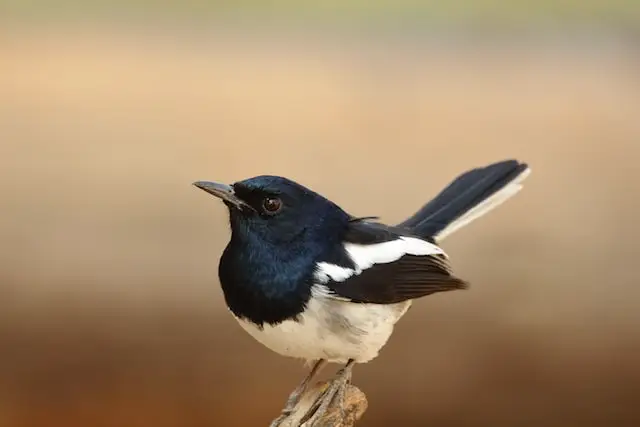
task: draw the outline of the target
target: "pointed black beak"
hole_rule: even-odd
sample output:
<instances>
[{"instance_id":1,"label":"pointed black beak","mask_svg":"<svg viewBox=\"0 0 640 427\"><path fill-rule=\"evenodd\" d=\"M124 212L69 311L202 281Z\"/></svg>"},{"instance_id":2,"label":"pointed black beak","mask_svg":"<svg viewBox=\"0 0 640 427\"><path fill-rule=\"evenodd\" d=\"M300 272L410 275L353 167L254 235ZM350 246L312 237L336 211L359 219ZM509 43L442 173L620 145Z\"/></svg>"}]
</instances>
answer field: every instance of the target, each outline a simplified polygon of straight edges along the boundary
<instances>
[{"instance_id":1,"label":"pointed black beak","mask_svg":"<svg viewBox=\"0 0 640 427\"><path fill-rule=\"evenodd\" d=\"M232 206L238 209L249 208L251 207L235 195L233 187L226 184L204 181L197 181L192 184L197 187L214 196L218 197L229 206Z\"/></svg>"}]
</instances>

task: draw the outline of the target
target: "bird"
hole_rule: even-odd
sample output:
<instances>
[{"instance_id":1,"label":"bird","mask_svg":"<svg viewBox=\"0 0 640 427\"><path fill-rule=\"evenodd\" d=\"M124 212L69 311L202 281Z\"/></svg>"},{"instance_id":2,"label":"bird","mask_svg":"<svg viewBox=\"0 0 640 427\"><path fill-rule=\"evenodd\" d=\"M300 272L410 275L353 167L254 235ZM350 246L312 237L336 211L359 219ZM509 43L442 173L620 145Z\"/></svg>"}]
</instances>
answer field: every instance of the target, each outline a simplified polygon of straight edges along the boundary
<instances>
[{"instance_id":1,"label":"bird","mask_svg":"<svg viewBox=\"0 0 640 427\"><path fill-rule=\"evenodd\" d=\"M375 216L355 216L322 195L288 178L272 175L260 175L230 184L199 180L192 184L221 200L229 213L230 238L218 263L218 276L226 305L241 327L257 341L280 355L304 360L312 366L308 374L288 398L280 420L290 414L314 378L328 362L343 365L316 404L305 425L312 426L337 398L343 398L346 387L351 380L353 365L367 363L376 358L391 336L395 325L407 312L416 299L437 293L468 288L469 282L454 275L449 257L440 245L443 239L487 213L520 191L523 181L530 173L530 166L513 158L468 170L455 178L433 198L398 225L386 225ZM420 184L415 181L411 185L402 184L398 190L412 195L419 190Z\"/></svg>"}]
</instances>

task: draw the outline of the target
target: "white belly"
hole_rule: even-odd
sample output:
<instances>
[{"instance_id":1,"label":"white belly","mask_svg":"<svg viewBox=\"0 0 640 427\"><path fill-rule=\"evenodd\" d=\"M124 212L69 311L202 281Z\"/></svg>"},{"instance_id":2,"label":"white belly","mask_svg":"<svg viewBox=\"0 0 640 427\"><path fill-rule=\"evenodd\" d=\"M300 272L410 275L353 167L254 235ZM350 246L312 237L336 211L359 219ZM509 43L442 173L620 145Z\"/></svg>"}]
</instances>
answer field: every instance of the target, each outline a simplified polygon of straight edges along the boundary
<instances>
[{"instance_id":1,"label":"white belly","mask_svg":"<svg viewBox=\"0 0 640 427\"><path fill-rule=\"evenodd\" d=\"M285 356L310 360L325 359L335 363L346 363L350 358L359 363L365 363L376 357L391 335L395 324L406 312L410 306L411 301L388 305L376 304L361 304L338 300L329 297L313 296L309 302L306 309L299 317L298 321L288 320L273 326L267 324L261 329L252 323L238 318L240 325L258 341L273 351Z\"/></svg>"}]
</instances>

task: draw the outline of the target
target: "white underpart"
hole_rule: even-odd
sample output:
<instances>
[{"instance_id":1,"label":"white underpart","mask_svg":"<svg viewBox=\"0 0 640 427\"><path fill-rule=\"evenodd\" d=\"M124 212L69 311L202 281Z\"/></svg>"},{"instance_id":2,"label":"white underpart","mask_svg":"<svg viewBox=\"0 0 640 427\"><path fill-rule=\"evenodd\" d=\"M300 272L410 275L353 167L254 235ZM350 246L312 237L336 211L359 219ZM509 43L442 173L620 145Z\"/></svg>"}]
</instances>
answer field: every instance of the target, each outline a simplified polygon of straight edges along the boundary
<instances>
[{"instance_id":1,"label":"white underpart","mask_svg":"<svg viewBox=\"0 0 640 427\"><path fill-rule=\"evenodd\" d=\"M323 285L316 285L312 290L313 294L305 310L299 317L298 321L288 320L273 326L265 324L262 329L250 322L237 318L239 323L251 336L271 350L284 356L309 360L326 359L331 362L345 364L350 358L359 363L365 363L375 358L391 336L395 323L406 313L412 301L390 304L357 304L329 296Z\"/></svg>"},{"instance_id":2,"label":"white underpart","mask_svg":"<svg viewBox=\"0 0 640 427\"><path fill-rule=\"evenodd\" d=\"M531 170L527 168L510 183L485 200L474 207L462 216L450 224L439 233L435 237L439 242L451 234L492 210L519 192L522 188L522 181L530 174Z\"/></svg>"},{"instance_id":3,"label":"white underpart","mask_svg":"<svg viewBox=\"0 0 640 427\"><path fill-rule=\"evenodd\" d=\"M265 324L262 329L250 322L238 319L241 326L258 341L270 349L282 355L310 360L323 358L336 363L346 363L350 358L359 363L365 363L376 357L391 335L395 324L406 312L411 304L411 300L393 304L376 304L354 303L332 293L325 285L329 280L343 281L354 275L358 274L375 264L393 262L406 254L417 255L444 255L443 251L437 246L421 239L409 237L402 237L396 240L370 245L345 243L345 249L356 265L355 269L347 268L328 263L318 263L315 277L317 282L312 288L312 296L305 310L299 317L298 321L288 320L273 326Z\"/></svg>"}]
</instances>

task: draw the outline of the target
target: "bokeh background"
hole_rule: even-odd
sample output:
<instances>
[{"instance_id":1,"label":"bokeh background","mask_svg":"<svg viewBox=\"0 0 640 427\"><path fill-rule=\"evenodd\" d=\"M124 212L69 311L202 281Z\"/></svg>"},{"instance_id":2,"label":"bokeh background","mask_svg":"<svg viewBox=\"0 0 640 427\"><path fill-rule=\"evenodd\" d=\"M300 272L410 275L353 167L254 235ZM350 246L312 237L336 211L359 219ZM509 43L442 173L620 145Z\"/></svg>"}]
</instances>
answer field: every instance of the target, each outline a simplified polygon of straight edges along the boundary
<instances>
[{"instance_id":1,"label":"bokeh background","mask_svg":"<svg viewBox=\"0 0 640 427\"><path fill-rule=\"evenodd\" d=\"M264 173L286 175L332 198L355 215L380 215L385 222L400 222L458 174L470 168L512 156L530 163L533 171L522 194L448 239L444 244L459 275L473 282L470 291L435 295L417 302L378 359L355 370L355 383L367 393L370 406L359 426L563 426L640 426L640 224L640 4L636 1L488 1L269 2L21 1L0 0L0 427L138 427L263 426L276 416L288 394L306 372L301 363L274 355L247 336L226 311L217 280L217 262L229 235L223 206L190 185L197 179L232 181Z\"/></svg>"}]
</instances>

